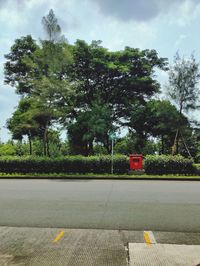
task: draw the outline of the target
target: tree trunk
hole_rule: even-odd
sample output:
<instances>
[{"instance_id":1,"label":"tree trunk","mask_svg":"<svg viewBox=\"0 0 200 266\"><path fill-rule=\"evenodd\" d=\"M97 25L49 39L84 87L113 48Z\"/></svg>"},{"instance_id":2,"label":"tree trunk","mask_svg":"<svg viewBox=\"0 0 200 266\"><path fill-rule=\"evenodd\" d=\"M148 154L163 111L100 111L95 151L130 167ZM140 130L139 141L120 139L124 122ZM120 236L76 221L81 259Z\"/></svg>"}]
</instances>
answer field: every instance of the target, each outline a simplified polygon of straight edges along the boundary
<instances>
[{"instance_id":1,"label":"tree trunk","mask_svg":"<svg viewBox=\"0 0 200 266\"><path fill-rule=\"evenodd\" d=\"M89 150L88 153L90 154L88 155L93 155L94 153L93 144L93 140L90 140L89 143L89 148L88 146Z\"/></svg>"},{"instance_id":2,"label":"tree trunk","mask_svg":"<svg viewBox=\"0 0 200 266\"><path fill-rule=\"evenodd\" d=\"M46 133L46 129L47 131L46 126L44 130L43 141L43 148L44 156L47 156L47 146Z\"/></svg>"},{"instance_id":3,"label":"tree trunk","mask_svg":"<svg viewBox=\"0 0 200 266\"><path fill-rule=\"evenodd\" d=\"M44 138L43 139L43 153L45 157L46 155L46 142Z\"/></svg>"},{"instance_id":4,"label":"tree trunk","mask_svg":"<svg viewBox=\"0 0 200 266\"><path fill-rule=\"evenodd\" d=\"M29 154L32 155L32 141L31 136L32 135L28 134L29 146Z\"/></svg>"},{"instance_id":5,"label":"tree trunk","mask_svg":"<svg viewBox=\"0 0 200 266\"><path fill-rule=\"evenodd\" d=\"M177 130L176 145L175 143L176 147L176 154L179 154L179 142L180 136L179 131L180 133L180 126Z\"/></svg>"},{"instance_id":6,"label":"tree trunk","mask_svg":"<svg viewBox=\"0 0 200 266\"><path fill-rule=\"evenodd\" d=\"M44 129L43 142L44 156L49 156L50 158L49 148L48 133L48 124L49 122L47 121Z\"/></svg>"},{"instance_id":7,"label":"tree trunk","mask_svg":"<svg viewBox=\"0 0 200 266\"><path fill-rule=\"evenodd\" d=\"M47 152L47 156L50 157L50 153L49 144L48 132L48 128L46 131L46 144Z\"/></svg>"},{"instance_id":8,"label":"tree trunk","mask_svg":"<svg viewBox=\"0 0 200 266\"><path fill-rule=\"evenodd\" d=\"M164 139L162 134L161 137L161 154L164 154Z\"/></svg>"},{"instance_id":9,"label":"tree trunk","mask_svg":"<svg viewBox=\"0 0 200 266\"><path fill-rule=\"evenodd\" d=\"M181 99L180 103L179 116L179 117L177 129L177 131L174 143L175 147L175 154L179 154L179 143L181 128L181 122L182 114L183 106L183 102Z\"/></svg>"},{"instance_id":10,"label":"tree trunk","mask_svg":"<svg viewBox=\"0 0 200 266\"><path fill-rule=\"evenodd\" d=\"M103 142L103 145L106 150L107 150L108 154L112 153L111 152L111 147L110 142L107 136L106 141Z\"/></svg>"}]
</instances>

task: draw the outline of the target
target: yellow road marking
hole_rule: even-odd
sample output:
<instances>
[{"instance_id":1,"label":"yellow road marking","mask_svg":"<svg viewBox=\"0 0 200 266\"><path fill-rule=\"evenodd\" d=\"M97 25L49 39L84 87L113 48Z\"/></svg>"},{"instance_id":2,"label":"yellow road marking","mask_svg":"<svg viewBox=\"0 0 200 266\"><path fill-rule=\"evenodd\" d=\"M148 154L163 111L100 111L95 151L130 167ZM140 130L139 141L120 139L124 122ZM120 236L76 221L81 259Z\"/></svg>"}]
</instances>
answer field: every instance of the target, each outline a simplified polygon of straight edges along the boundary
<instances>
[{"instance_id":1,"label":"yellow road marking","mask_svg":"<svg viewBox=\"0 0 200 266\"><path fill-rule=\"evenodd\" d=\"M64 234L65 232L63 229L56 237L53 242L54 243L58 242Z\"/></svg>"},{"instance_id":2,"label":"yellow road marking","mask_svg":"<svg viewBox=\"0 0 200 266\"><path fill-rule=\"evenodd\" d=\"M152 244L150 238L149 233L148 232L144 232L144 238L147 245L151 245Z\"/></svg>"}]
</instances>

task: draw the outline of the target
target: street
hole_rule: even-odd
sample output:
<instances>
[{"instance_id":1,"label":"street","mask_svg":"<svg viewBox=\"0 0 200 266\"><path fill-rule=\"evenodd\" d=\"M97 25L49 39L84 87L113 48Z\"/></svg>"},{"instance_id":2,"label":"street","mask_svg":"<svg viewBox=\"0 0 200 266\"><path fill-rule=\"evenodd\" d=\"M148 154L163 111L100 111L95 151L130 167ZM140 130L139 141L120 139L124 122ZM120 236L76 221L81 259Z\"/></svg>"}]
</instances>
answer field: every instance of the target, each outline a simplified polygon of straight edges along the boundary
<instances>
[{"instance_id":1,"label":"street","mask_svg":"<svg viewBox=\"0 0 200 266\"><path fill-rule=\"evenodd\" d=\"M4 180L0 180L0 226L23 227L69 228L117 229L130 230L149 230L160 231L183 232L199 232L200 228L200 182L160 181L108 180Z\"/></svg>"}]
</instances>

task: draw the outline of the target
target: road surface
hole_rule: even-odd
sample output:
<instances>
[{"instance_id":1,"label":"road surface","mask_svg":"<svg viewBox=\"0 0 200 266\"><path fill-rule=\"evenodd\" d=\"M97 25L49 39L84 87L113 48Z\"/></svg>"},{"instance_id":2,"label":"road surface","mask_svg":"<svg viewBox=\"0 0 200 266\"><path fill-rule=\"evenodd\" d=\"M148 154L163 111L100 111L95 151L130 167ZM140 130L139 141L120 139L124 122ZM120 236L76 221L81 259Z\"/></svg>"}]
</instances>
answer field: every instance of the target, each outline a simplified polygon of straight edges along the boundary
<instances>
[{"instance_id":1,"label":"road surface","mask_svg":"<svg viewBox=\"0 0 200 266\"><path fill-rule=\"evenodd\" d=\"M148 181L126 180L0 180L0 226L28 227L73 228L115 229L138 230L170 231L177 232L199 232L200 228L200 182L176 181Z\"/></svg>"}]
</instances>

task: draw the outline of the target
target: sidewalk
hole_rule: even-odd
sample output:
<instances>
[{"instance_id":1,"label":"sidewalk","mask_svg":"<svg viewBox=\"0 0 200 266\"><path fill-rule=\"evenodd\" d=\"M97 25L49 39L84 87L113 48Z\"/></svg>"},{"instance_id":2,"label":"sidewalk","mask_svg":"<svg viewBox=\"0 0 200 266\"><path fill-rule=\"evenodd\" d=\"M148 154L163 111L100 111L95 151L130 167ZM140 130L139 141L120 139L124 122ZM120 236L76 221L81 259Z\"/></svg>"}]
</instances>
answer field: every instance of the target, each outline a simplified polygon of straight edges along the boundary
<instances>
[{"instance_id":1,"label":"sidewalk","mask_svg":"<svg viewBox=\"0 0 200 266\"><path fill-rule=\"evenodd\" d=\"M0 266L12 266L10 265L25 266L29 265L38 266L44 265L61 266L124 266L128 265L132 266L159 265L167 266L180 265L180 266L197 265L200 261L200 233L187 233L153 232L118 230L107 230L56 228L26 228L0 227Z\"/></svg>"}]
</instances>

